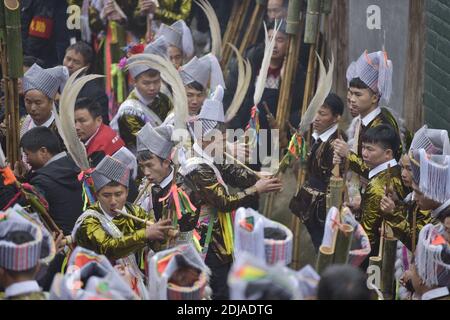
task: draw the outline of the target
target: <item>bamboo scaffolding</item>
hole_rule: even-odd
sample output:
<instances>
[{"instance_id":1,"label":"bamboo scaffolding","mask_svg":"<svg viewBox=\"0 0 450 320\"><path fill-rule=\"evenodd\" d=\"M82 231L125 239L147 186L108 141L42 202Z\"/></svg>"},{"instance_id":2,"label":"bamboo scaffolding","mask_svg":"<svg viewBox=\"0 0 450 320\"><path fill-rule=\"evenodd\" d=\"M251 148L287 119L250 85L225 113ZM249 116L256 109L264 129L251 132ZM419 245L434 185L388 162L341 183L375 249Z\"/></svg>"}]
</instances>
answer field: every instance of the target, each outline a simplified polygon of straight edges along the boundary
<instances>
[{"instance_id":1,"label":"bamboo scaffolding","mask_svg":"<svg viewBox=\"0 0 450 320\"><path fill-rule=\"evenodd\" d=\"M267 3L267 0L256 0L256 6L253 12L250 20L249 27L246 32L242 40L239 49L239 51L243 56L245 51L248 47L256 42L260 28L261 28L264 16Z\"/></svg>"},{"instance_id":2,"label":"bamboo scaffolding","mask_svg":"<svg viewBox=\"0 0 450 320\"><path fill-rule=\"evenodd\" d=\"M252 0L243 0L241 1L235 1L230 19L225 32L223 40L224 47L223 48L223 53L221 63L222 69L225 70L228 64L232 54L232 50L231 47L225 44L230 43L238 47L239 36L247 14L251 1Z\"/></svg>"}]
</instances>

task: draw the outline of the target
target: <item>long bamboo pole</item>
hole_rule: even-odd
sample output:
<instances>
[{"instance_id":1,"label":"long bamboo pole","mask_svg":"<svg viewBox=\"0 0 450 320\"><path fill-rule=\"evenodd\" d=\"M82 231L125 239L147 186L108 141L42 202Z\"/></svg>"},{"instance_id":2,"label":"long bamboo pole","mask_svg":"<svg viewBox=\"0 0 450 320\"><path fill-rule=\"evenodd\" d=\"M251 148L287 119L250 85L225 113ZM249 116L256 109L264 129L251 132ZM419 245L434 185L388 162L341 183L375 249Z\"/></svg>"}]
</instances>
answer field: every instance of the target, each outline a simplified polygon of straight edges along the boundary
<instances>
[{"instance_id":1,"label":"long bamboo pole","mask_svg":"<svg viewBox=\"0 0 450 320\"><path fill-rule=\"evenodd\" d=\"M320 17L319 13L320 9L320 1L317 0L308 0L306 17L305 21L304 42L311 44L309 54L308 66L304 91L304 97L301 112L301 117L306 111L309 103L312 97L314 86L314 79L317 62L315 55L315 50L318 44L320 31L319 28ZM304 184L306 173L306 166L303 162L300 166L298 176L297 191ZM300 221L297 217L293 216L291 222L291 230L300 230ZM295 247L295 241L294 244L294 259L293 268L299 268L299 262L295 255L299 255L299 247ZM309 145L310 137L308 134L306 143ZM317 1L319 2L319 9L317 9ZM299 234L294 236L299 237Z\"/></svg>"},{"instance_id":2,"label":"long bamboo pole","mask_svg":"<svg viewBox=\"0 0 450 320\"><path fill-rule=\"evenodd\" d=\"M301 39L304 25L301 20L301 2L298 0L289 0L288 15L286 31L289 35L288 52L284 66L284 70L277 107L277 113L276 115L277 127L280 131L280 136L284 136L286 129L286 121L291 108L292 94L292 89L297 71L301 44ZM275 194L269 194L266 199L264 209L264 215L270 218L272 211Z\"/></svg>"},{"instance_id":3,"label":"long bamboo pole","mask_svg":"<svg viewBox=\"0 0 450 320\"><path fill-rule=\"evenodd\" d=\"M4 0L4 20L6 31L6 40L5 44L7 69L3 68L5 82L5 86L7 93L5 96L6 116L6 123L8 130L7 149L9 162L13 165L20 159L19 142L19 103L18 78L23 77L23 60L21 34L20 15L20 4L18 0Z\"/></svg>"},{"instance_id":4,"label":"long bamboo pole","mask_svg":"<svg viewBox=\"0 0 450 320\"><path fill-rule=\"evenodd\" d=\"M251 0L242 0L239 4L239 6L236 11L236 16L232 16L229 21L226 32L224 36L223 46L223 53L221 63L222 69L226 69L232 54L232 50L231 47L226 45L229 42L238 47L239 36L247 14Z\"/></svg>"},{"instance_id":5,"label":"long bamboo pole","mask_svg":"<svg viewBox=\"0 0 450 320\"><path fill-rule=\"evenodd\" d=\"M254 44L257 38L259 31L261 27L263 18L265 13L265 8L267 1L265 0L257 0L255 9L253 10L249 25L249 27L246 32L242 40L241 44L239 48L239 51L243 56L245 51L250 45Z\"/></svg>"}]
</instances>

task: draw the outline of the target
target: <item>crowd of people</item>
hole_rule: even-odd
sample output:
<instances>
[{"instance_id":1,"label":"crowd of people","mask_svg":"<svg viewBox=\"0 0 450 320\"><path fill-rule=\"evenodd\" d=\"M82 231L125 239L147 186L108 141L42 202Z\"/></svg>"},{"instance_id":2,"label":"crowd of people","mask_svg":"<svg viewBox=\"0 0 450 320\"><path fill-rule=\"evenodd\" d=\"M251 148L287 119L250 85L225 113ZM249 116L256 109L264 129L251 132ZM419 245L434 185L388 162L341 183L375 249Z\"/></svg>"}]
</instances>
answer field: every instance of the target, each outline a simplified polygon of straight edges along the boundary
<instances>
[{"instance_id":1,"label":"crowd of people","mask_svg":"<svg viewBox=\"0 0 450 320\"><path fill-rule=\"evenodd\" d=\"M189 0L67 1L81 6L81 32L61 35L61 1L22 1L22 32L24 55L23 78L19 79L20 145L21 160L10 164L8 153L0 152L0 298L68 300L95 299L252 299L450 299L450 145L448 131L423 127L413 134L388 105L392 92L393 65L385 51L365 52L347 67L347 97L328 91L315 108L311 122L300 116L306 76L307 56L301 54L293 80L289 121L293 130L280 130L281 149L269 147L269 158L276 152L291 159L289 166L302 168L305 178L289 203L290 212L304 224L320 261L325 248L339 248L340 234L348 224L353 233L343 261L329 264L325 269L308 265L297 271L288 267L293 261L294 238L300 236L282 224L262 215L261 197L283 191L284 179L277 173L268 174L261 153L253 164L247 162L250 153L263 147L241 139L228 139L228 130L279 130L276 118L288 51L287 0L268 0L266 18L268 39L275 39L272 49L262 35L244 54L253 72L236 114L230 119L228 112L240 88L240 69L235 59L223 68L210 43L198 44L205 31L204 13ZM226 26L232 1L211 1L223 30ZM330 190L335 181L342 181L341 204L330 205ZM0 111L2 150L6 150L6 139L11 129L5 126L3 107ZM374 257L382 257L381 276L370 282ZM346 107L353 119L347 129L343 120ZM394 248L392 260L385 253L393 242ZM45 24L44 30L33 30L37 23ZM274 206L286 205L275 197ZM308 133L295 129L307 125ZM259 91L262 97L255 103L254 98ZM302 43L301 52L307 52L307 45ZM318 89L313 101L320 101ZM277 137L269 132L269 142Z\"/></svg>"}]
</instances>

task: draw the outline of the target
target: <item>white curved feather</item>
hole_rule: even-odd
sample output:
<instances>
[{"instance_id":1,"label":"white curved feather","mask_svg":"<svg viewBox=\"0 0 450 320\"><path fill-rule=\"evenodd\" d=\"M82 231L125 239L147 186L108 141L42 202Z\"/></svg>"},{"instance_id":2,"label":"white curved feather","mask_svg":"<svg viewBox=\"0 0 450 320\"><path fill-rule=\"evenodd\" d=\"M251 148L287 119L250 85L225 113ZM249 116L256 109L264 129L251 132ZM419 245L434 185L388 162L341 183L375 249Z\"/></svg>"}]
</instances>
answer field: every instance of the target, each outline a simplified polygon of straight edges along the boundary
<instances>
[{"instance_id":1,"label":"white curved feather","mask_svg":"<svg viewBox=\"0 0 450 320\"><path fill-rule=\"evenodd\" d=\"M238 64L238 78L236 90L235 94L225 116L225 121L228 122L232 120L235 116L242 104L250 84L251 78L251 65L247 58L244 62L244 60L238 49L230 43L228 43L235 53L237 58Z\"/></svg>"},{"instance_id":2,"label":"white curved feather","mask_svg":"<svg viewBox=\"0 0 450 320\"><path fill-rule=\"evenodd\" d=\"M204 0L196 0L197 5L203 10L208 20L210 27L211 32L212 48L211 52L220 60L222 53L222 41L220 25L216 14L214 9L208 1Z\"/></svg>"},{"instance_id":3,"label":"white curved feather","mask_svg":"<svg viewBox=\"0 0 450 320\"><path fill-rule=\"evenodd\" d=\"M334 66L334 57L332 53L331 63L329 60L329 69L325 76L325 68L321 59L316 53L320 66L320 72L319 83L316 92L309 105L305 113L302 117L301 122L299 126L299 131L302 135L308 130L310 125L313 121L318 109L322 106L326 98L331 90L333 78Z\"/></svg>"},{"instance_id":4,"label":"white curved feather","mask_svg":"<svg viewBox=\"0 0 450 320\"><path fill-rule=\"evenodd\" d=\"M79 93L86 83L93 80L104 76L101 75L87 75L77 78L84 70L84 68L74 73L68 80L60 98L60 115L55 114L55 122L62 137L69 153L78 167L82 170L90 169L89 163L85 147L76 134L74 113L76 100Z\"/></svg>"},{"instance_id":5,"label":"white curved feather","mask_svg":"<svg viewBox=\"0 0 450 320\"><path fill-rule=\"evenodd\" d=\"M138 65L144 65L156 70L160 71L162 78L172 87L175 121L175 129L186 129L186 123L188 119L188 107L187 96L183 82L178 72L170 61L165 58L152 54L137 54L130 58L128 67L132 67Z\"/></svg>"},{"instance_id":6,"label":"white curved feather","mask_svg":"<svg viewBox=\"0 0 450 320\"><path fill-rule=\"evenodd\" d=\"M255 87L254 100L254 105L258 105L260 103L264 90L271 58L272 56L275 43L276 36L281 24L276 22L275 25L274 31L271 38L269 39L267 27L264 22L265 36L265 48L264 55L261 67L256 83Z\"/></svg>"}]
</instances>

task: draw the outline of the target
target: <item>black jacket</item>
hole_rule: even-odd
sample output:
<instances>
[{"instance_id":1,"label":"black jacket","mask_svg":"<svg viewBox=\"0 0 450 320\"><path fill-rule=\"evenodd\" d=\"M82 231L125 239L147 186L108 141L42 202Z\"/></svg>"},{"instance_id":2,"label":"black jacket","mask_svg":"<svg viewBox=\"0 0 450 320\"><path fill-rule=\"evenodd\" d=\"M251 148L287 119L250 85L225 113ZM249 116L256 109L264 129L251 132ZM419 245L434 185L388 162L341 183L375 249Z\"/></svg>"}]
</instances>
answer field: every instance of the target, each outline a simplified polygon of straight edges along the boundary
<instances>
[{"instance_id":1,"label":"black jacket","mask_svg":"<svg viewBox=\"0 0 450 320\"><path fill-rule=\"evenodd\" d=\"M32 176L30 183L38 189L45 197L49 205L49 212L54 221L62 230L65 235L71 234L72 230L77 219L82 214L82 187L78 179L78 174L80 170L69 156L64 157L52 162L45 166L35 171Z\"/></svg>"},{"instance_id":2,"label":"black jacket","mask_svg":"<svg viewBox=\"0 0 450 320\"><path fill-rule=\"evenodd\" d=\"M264 44L259 44L249 48L244 56L249 59L252 67L252 77L250 85L243 103L235 117L229 124L229 128L245 128L248 123L253 105L253 97L255 90L256 77L257 77L262 63L264 52ZM303 97L304 87L306 75L305 68L300 62L295 76L292 91L293 93L290 111L290 121L295 126L299 124L299 114ZM229 71L229 75L226 82L226 91L224 97L224 107L227 109L233 98L237 84L238 72L236 64L234 60L230 65ZM279 89L265 89L262 97L261 102L266 102L272 114L276 116L278 104L279 93ZM259 104L259 117L261 129L268 129L267 115L265 109Z\"/></svg>"}]
</instances>

